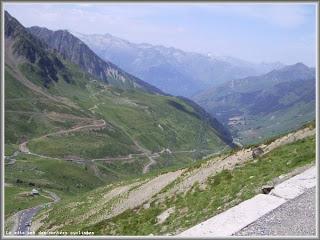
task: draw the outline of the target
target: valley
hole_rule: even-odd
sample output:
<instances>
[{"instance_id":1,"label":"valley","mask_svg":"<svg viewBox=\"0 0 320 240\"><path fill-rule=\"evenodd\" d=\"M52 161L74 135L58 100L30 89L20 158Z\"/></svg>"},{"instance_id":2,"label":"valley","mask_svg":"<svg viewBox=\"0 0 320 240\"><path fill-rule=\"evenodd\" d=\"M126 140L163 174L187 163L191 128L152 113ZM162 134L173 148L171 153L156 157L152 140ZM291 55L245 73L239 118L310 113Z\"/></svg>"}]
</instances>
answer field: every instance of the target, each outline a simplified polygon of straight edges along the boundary
<instances>
[{"instance_id":1,"label":"valley","mask_svg":"<svg viewBox=\"0 0 320 240\"><path fill-rule=\"evenodd\" d=\"M243 144L252 144L262 142L267 139L298 129L302 125L310 121L314 120L315 112L315 70L301 63L297 63L268 73L260 76L253 76L241 79L233 80L219 86L209 89L198 95L194 96L195 101L197 102L226 126L228 126L234 138Z\"/></svg>"},{"instance_id":2,"label":"valley","mask_svg":"<svg viewBox=\"0 0 320 240\"><path fill-rule=\"evenodd\" d=\"M316 117L316 69L301 63L285 65L278 61L255 63L233 57L219 57L210 53L206 55L164 46L145 43L133 43L109 34L83 34L75 31L24 24L5 10L4 15L4 142L3 156L4 176L4 228L7 236L44 235L147 236L175 236L194 226L247 200L264 191L316 164L317 123Z\"/></svg>"}]
</instances>

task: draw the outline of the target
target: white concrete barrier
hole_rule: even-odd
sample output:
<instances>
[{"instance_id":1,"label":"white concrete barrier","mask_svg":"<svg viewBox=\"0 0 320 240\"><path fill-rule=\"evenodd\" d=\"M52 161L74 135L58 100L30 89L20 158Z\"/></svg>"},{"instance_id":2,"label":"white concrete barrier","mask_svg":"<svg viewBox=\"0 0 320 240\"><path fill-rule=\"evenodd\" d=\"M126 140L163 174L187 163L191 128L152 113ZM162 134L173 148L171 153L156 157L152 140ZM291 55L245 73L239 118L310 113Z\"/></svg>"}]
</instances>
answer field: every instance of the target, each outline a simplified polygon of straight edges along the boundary
<instances>
[{"instance_id":1,"label":"white concrete barrier","mask_svg":"<svg viewBox=\"0 0 320 240\"><path fill-rule=\"evenodd\" d=\"M285 199L269 195L260 194L248 200L243 202L236 206L226 211L211 218L206 221L187 230L178 235L182 237L194 237L229 236L245 227L256 220L279 206L285 202Z\"/></svg>"},{"instance_id":2,"label":"white concrete barrier","mask_svg":"<svg viewBox=\"0 0 320 240\"><path fill-rule=\"evenodd\" d=\"M311 188L316 186L316 168L315 166L313 167L308 169L302 173L291 178L275 186L275 187L271 192L272 195L287 199L293 199L297 197L302 194L305 190L306 189Z\"/></svg>"}]
</instances>

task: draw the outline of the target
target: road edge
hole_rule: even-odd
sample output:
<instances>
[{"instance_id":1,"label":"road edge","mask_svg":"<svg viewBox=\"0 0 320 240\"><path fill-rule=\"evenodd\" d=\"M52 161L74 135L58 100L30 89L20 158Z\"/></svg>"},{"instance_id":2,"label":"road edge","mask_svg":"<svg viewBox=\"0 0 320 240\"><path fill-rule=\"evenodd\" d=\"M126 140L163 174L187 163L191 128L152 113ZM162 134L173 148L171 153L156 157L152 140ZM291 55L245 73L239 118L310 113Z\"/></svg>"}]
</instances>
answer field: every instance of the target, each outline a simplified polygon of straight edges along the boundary
<instances>
[{"instance_id":1,"label":"road edge","mask_svg":"<svg viewBox=\"0 0 320 240\"><path fill-rule=\"evenodd\" d=\"M259 194L209 219L197 225L196 225L177 235L179 237L221 237L230 236L234 234L273 210L279 207L283 204L303 194L306 190L316 186L317 176L317 168L315 164L313 166L299 174L292 177L276 185L272 191L268 194Z\"/></svg>"}]
</instances>

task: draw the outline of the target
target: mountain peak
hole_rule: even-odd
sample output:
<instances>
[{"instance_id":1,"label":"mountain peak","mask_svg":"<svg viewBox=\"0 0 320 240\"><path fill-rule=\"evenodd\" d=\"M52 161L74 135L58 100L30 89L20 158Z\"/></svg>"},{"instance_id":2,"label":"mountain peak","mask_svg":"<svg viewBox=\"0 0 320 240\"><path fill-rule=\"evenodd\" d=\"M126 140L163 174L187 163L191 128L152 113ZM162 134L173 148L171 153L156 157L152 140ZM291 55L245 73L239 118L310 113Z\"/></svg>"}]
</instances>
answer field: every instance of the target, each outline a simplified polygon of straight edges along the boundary
<instances>
[{"instance_id":1,"label":"mountain peak","mask_svg":"<svg viewBox=\"0 0 320 240\"><path fill-rule=\"evenodd\" d=\"M25 34L26 31L25 30L23 26L13 17L6 11L5 12L5 37L16 37L16 36Z\"/></svg>"},{"instance_id":2,"label":"mountain peak","mask_svg":"<svg viewBox=\"0 0 320 240\"><path fill-rule=\"evenodd\" d=\"M7 60L10 59L10 64L16 65L18 61L17 59L22 57L24 62L27 66L36 67L40 74L43 86L48 87L53 81L56 82L59 80L59 75L67 82L71 81L69 74L66 70L65 66L55 54L53 54L45 43L32 35L28 30L13 17L7 12L5 12L5 35L6 47L5 56ZM14 57L11 56L10 51ZM10 39L10 41L6 40ZM9 58L6 57L10 56Z\"/></svg>"},{"instance_id":3,"label":"mountain peak","mask_svg":"<svg viewBox=\"0 0 320 240\"><path fill-rule=\"evenodd\" d=\"M304 64L305 63L299 62L291 66L295 67L304 68L310 68Z\"/></svg>"},{"instance_id":4,"label":"mountain peak","mask_svg":"<svg viewBox=\"0 0 320 240\"><path fill-rule=\"evenodd\" d=\"M285 67L278 70L285 72L290 72L294 71L303 72L310 71L310 68L301 62L298 62L298 63L291 65L285 66Z\"/></svg>"}]
</instances>

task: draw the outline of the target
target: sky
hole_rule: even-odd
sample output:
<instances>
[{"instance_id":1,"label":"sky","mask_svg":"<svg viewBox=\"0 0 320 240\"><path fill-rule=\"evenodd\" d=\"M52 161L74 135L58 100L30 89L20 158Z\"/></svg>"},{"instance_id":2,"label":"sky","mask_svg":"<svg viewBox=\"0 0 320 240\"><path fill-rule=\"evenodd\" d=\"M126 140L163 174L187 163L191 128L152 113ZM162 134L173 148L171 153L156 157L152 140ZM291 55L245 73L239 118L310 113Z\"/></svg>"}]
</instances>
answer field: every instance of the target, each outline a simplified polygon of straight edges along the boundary
<instances>
[{"instance_id":1,"label":"sky","mask_svg":"<svg viewBox=\"0 0 320 240\"><path fill-rule=\"evenodd\" d=\"M54 30L64 29L87 34L103 34L108 33L135 43L147 43L178 48L182 50L195 52L217 56L230 56L253 62L275 62L279 61L285 64L291 64L302 62L310 66L316 66L316 5L311 3L302 4L292 3L271 4L237 3L164 3L46 3L10 3L6 2L4 7L11 15L19 20L24 26L28 27L36 25Z\"/></svg>"}]
</instances>

